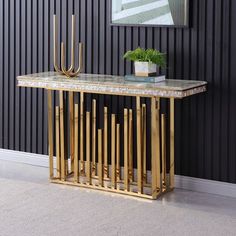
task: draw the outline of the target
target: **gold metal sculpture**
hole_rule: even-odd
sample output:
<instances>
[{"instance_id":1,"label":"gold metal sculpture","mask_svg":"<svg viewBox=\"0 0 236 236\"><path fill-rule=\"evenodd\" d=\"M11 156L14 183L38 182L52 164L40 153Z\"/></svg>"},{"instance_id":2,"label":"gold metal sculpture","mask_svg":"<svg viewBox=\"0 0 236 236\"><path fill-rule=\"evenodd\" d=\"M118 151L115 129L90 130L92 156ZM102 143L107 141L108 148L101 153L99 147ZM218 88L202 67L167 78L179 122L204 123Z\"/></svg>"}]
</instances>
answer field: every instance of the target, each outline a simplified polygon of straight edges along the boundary
<instances>
[{"instance_id":1,"label":"gold metal sculpture","mask_svg":"<svg viewBox=\"0 0 236 236\"><path fill-rule=\"evenodd\" d=\"M67 69L66 70L65 63L65 49L64 42L61 42L61 68L59 68L58 63L58 30L57 17L58 16L54 15L53 20L53 26L54 32L53 36L54 46L54 67L55 69L58 73L66 75L68 77L75 77L79 75L83 68L83 44L81 43L79 43L79 65L77 69L75 71L75 15L72 15L72 28L71 47L71 64L69 68Z\"/></svg>"},{"instance_id":2,"label":"gold metal sculpture","mask_svg":"<svg viewBox=\"0 0 236 236\"><path fill-rule=\"evenodd\" d=\"M123 110L123 124L119 122L119 114L110 112L107 106L103 107L104 127L100 128L96 126L97 118L97 101L93 98L91 111L87 111L84 103L85 95L82 91L80 94L80 103L73 101L73 129L69 129L70 135L69 145L65 136L68 122L65 111L68 104L71 111L72 105L65 102L64 98L66 92L59 90L59 105L54 109L52 104L52 90L48 94L49 101L48 105L49 111L49 116L50 172L51 182L57 183L117 193L150 199L156 199L165 192L170 190L170 184L174 182L171 175L172 167L167 170L166 163L168 158L173 164L174 155L167 157L166 152L166 142L168 130L166 128L166 114L160 114L160 98L156 97L151 98L151 123L149 127L151 131L149 138L151 141L150 146L147 140L147 104L141 104L141 97L136 95L136 110L125 108ZM170 135L174 130L173 100L170 107ZM151 149L151 161L150 166L147 166L147 155L146 150L148 144ZM74 161L71 157L71 172L67 172L67 156L72 157L73 152ZM57 161L54 172L53 163L53 150L54 146L56 151ZM53 119L52 110L56 110L54 116L56 140L53 139ZM170 136L171 148L173 150L174 136ZM67 151L67 147L73 144L73 150L69 149L69 155ZM136 126L137 133L134 137L133 130L134 126ZM133 152L135 139L136 139L136 152ZM71 131L74 137L72 138Z\"/></svg>"}]
</instances>

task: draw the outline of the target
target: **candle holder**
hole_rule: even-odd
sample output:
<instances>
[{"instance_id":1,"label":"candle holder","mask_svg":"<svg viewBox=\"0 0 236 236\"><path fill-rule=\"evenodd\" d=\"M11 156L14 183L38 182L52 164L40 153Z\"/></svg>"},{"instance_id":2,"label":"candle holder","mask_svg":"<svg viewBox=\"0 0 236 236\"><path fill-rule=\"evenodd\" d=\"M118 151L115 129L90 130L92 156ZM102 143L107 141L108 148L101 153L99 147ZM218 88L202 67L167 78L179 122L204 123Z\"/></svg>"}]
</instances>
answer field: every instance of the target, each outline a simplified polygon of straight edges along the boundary
<instances>
[{"instance_id":1,"label":"candle holder","mask_svg":"<svg viewBox=\"0 0 236 236\"><path fill-rule=\"evenodd\" d=\"M81 43L79 43L79 65L77 69L75 70L75 22L75 15L72 15L72 28L71 47L71 64L69 68L67 69L65 65L65 49L64 42L61 42L61 68L59 68L57 59L58 53L58 34L57 29L58 31L57 17L55 14L53 17L53 29L54 35L53 33L54 49L54 66L55 70L59 73L67 76L68 77L74 77L79 75L83 68L83 44Z\"/></svg>"}]
</instances>

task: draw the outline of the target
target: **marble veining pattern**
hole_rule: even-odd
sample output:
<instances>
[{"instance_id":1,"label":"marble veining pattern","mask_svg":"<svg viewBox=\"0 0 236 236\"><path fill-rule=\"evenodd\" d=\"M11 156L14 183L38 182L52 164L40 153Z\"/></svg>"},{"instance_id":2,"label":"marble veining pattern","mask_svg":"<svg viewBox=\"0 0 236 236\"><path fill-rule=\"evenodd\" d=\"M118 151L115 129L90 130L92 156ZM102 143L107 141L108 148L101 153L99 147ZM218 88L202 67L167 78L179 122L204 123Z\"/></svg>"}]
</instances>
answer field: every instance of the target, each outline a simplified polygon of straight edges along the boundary
<instances>
[{"instance_id":1,"label":"marble veining pattern","mask_svg":"<svg viewBox=\"0 0 236 236\"><path fill-rule=\"evenodd\" d=\"M181 98L204 92L206 91L206 82L202 81L182 80L167 80L163 82L157 83L145 83L125 81L124 77L120 76L100 75L82 74L78 77L74 78L68 78L55 72L44 72L30 75L18 76L18 86L23 87L29 87L42 88L56 90L60 90L81 91L91 93L102 93L123 95L138 96L151 96L168 97Z\"/></svg>"}]
</instances>

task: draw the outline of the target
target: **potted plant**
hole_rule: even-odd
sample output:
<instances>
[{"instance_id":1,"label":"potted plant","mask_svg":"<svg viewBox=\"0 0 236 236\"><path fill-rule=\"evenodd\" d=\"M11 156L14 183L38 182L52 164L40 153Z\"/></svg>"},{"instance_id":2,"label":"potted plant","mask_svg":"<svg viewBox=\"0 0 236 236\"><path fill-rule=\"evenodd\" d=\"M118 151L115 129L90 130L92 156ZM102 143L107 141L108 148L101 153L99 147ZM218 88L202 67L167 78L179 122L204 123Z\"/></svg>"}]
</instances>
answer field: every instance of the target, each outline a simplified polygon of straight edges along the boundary
<instances>
[{"instance_id":1,"label":"potted plant","mask_svg":"<svg viewBox=\"0 0 236 236\"><path fill-rule=\"evenodd\" d=\"M157 66L164 68L166 65L166 59L165 54L158 51L159 50L151 49L147 49L147 50L140 48L138 48L133 51L127 51L124 56L124 59L131 60L129 61L134 61L135 71L135 76L147 77L152 76L156 76L157 74Z\"/></svg>"}]
</instances>

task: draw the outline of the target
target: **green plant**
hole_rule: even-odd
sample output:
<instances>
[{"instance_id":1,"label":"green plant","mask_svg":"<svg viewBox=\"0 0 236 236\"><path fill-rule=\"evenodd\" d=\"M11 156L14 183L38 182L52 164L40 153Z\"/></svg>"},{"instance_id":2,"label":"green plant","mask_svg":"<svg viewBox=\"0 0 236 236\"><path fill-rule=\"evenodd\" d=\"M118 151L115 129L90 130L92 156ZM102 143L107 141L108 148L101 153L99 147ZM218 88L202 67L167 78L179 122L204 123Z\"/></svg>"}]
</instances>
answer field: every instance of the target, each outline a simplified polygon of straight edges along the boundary
<instances>
[{"instance_id":1,"label":"green plant","mask_svg":"<svg viewBox=\"0 0 236 236\"><path fill-rule=\"evenodd\" d=\"M129 61L148 62L153 63L158 65L161 67L165 67L166 65L166 58L165 54L158 51L159 50L152 49L148 49L146 50L139 47L133 51L127 51L124 56L124 59L131 60Z\"/></svg>"}]
</instances>

